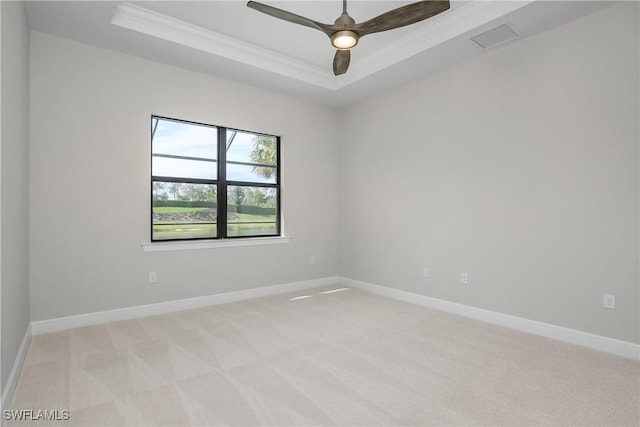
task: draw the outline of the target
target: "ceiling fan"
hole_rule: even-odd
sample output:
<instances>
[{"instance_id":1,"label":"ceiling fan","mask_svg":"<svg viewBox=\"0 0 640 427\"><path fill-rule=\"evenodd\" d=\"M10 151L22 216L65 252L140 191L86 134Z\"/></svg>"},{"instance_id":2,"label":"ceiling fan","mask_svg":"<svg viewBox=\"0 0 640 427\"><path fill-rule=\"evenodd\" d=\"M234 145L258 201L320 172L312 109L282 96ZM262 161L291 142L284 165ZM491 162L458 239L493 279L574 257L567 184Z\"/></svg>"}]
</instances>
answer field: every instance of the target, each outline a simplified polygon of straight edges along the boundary
<instances>
[{"instance_id":1,"label":"ceiling fan","mask_svg":"<svg viewBox=\"0 0 640 427\"><path fill-rule=\"evenodd\" d=\"M253 1L248 1L247 6L258 11L280 19L319 30L323 32L330 37L332 45L337 49L333 63L333 70L335 75L345 74L349 66L351 57L350 49L357 45L359 38L368 34L390 30L412 24L426 19L448 10L450 5L448 0L441 0L421 1L397 8L361 23L356 24L353 18L347 13L347 1L343 0L343 12L336 20L334 24L325 24L264 4Z\"/></svg>"}]
</instances>

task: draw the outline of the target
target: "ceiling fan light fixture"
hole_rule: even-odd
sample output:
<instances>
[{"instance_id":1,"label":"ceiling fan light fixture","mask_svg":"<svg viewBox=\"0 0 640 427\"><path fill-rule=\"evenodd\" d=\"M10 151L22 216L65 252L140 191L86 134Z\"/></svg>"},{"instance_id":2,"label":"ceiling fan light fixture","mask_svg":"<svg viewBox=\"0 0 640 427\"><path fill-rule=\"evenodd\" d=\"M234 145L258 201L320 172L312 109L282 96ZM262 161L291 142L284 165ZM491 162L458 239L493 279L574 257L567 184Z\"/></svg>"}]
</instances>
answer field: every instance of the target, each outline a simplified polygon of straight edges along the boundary
<instances>
[{"instance_id":1,"label":"ceiling fan light fixture","mask_svg":"<svg viewBox=\"0 0 640 427\"><path fill-rule=\"evenodd\" d=\"M352 48L356 46L359 38L358 34L353 31L347 30L342 30L344 31L339 31L331 35L331 40L332 44L336 49L341 50L347 50Z\"/></svg>"}]
</instances>

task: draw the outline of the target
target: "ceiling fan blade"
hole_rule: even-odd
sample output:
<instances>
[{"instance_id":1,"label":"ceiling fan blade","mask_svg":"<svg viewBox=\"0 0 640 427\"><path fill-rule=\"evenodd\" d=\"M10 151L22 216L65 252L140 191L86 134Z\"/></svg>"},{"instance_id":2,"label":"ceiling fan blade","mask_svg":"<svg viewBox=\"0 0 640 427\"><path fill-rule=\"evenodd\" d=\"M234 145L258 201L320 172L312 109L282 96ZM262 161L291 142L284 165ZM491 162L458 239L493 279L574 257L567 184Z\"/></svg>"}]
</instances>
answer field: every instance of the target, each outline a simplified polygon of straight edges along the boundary
<instances>
[{"instance_id":1,"label":"ceiling fan blade","mask_svg":"<svg viewBox=\"0 0 640 427\"><path fill-rule=\"evenodd\" d=\"M330 36L332 32L329 28L330 26L283 10L264 4L253 1L248 1L247 6L253 9L266 14L286 21L305 26L319 30Z\"/></svg>"},{"instance_id":2,"label":"ceiling fan blade","mask_svg":"<svg viewBox=\"0 0 640 427\"><path fill-rule=\"evenodd\" d=\"M337 50L335 56L334 55L333 68L334 74L337 76L345 73L349 67L351 56L350 50Z\"/></svg>"},{"instance_id":3,"label":"ceiling fan blade","mask_svg":"<svg viewBox=\"0 0 640 427\"><path fill-rule=\"evenodd\" d=\"M431 1L421 1L404 6L390 11L364 22L357 24L353 27L353 31L357 32L361 37L368 34L385 31L409 25L431 17L450 9L450 5L448 0L433 0Z\"/></svg>"}]
</instances>

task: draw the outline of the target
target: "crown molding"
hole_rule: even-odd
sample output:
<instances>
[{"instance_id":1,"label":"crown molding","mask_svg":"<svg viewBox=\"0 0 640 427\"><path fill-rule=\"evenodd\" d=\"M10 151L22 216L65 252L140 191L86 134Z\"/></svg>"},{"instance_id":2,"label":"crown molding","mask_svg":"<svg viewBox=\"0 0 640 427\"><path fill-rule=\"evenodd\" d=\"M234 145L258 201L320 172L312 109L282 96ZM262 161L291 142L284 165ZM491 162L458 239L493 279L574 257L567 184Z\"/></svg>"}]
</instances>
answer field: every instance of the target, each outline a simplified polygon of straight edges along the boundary
<instances>
[{"instance_id":1,"label":"crown molding","mask_svg":"<svg viewBox=\"0 0 640 427\"><path fill-rule=\"evenodd\" d=\"M111 24L215 55L229 59L279 74L330 90L336 90L336 84L332 74L327 70L296 59L189 23L127 2L122 2L117 5L111 20Z\"/></svg>"},{"instance_id":2,"label":"crown molding","mask_svg":"<svg viewBox=\"0 0 640 427\"><path fill-rule=\"evenodd\" d=\"M189 23L127 2L119 3L115 9L111 24L242 63L332 91L336 91L413 56L475 29L480 26L504 16L534 2L536 0L509 0L487 1L475 0L461 7L431 18L412 32L382 47L373 53L352 62L349 73L334 77L330 71L297 59Z\"/></svg>"}]
</instances>

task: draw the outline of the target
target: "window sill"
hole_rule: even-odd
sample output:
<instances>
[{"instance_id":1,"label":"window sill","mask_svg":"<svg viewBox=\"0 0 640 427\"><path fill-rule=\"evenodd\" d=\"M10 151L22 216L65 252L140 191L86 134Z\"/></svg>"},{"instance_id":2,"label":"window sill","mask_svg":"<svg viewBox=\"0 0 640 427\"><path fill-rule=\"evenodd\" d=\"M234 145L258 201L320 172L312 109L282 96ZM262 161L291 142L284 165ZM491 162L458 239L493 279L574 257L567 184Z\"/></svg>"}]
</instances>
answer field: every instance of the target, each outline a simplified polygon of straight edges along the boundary
<instances>
[{"instance_id":1,"label":"window sill","mask_svg":"<svg viewBox=\"0 0 640 427\"><path fill-rule=\"evenodd\" d=\"M258 238L244 238L217 240L195 241L167 242L161 242L145 243L141 244L143 252L150 252L173 251L186 250L205 249L229 247L258 246L262 245L285 244L290 243L290 237L260 237Z\"/></svg>"}]
</instances>

